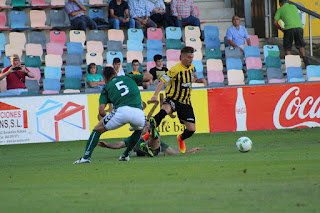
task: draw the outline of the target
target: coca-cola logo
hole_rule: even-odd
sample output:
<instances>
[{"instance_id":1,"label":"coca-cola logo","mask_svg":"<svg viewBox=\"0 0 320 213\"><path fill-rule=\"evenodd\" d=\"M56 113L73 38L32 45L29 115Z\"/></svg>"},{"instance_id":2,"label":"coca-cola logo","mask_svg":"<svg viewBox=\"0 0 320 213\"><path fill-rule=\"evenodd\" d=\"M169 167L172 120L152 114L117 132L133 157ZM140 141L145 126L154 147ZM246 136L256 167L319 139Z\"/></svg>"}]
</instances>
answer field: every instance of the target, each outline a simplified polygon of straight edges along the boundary
<instances>
[{"instance_id":1,"label":"coca-cola logo","mask_svg":"<svg viewBox=\"0 0 320 213\"><path fill-rule=\"evenodd\" d=\"M315 98L311 96L303 97L300 93L300 87L294 86L285 92L280 99L277 104L275 108L273 116L273 120L274 124L277 129L291 128L302 127L320 127L319 119L320 117L320 96ZM284 123L288 123L287 127L283 122Z\"/></svg>"}]
</instances>

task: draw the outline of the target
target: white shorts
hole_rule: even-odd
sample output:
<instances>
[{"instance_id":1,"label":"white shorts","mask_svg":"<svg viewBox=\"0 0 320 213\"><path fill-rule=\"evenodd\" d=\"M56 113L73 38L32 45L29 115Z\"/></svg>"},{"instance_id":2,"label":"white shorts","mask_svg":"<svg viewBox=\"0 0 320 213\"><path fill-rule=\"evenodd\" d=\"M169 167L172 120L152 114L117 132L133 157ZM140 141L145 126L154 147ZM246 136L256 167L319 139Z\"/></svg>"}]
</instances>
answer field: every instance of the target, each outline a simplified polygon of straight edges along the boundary
<instances>
[{"instance_id":1,"label":"white shorts","mask_svg":"<svg viewBox=\"0 0 320 213\"><path fill-rule=\"evenodd\" d=\"M124 107L119 107L118 109L114 110L104 117L102 122L106 130L114 130L119 128L128 123L129 123L134 130L141 130L144 128L146 119L145 118L145 114L143 110L137 108L126 106L122 106Z\"/></svg>"}]
</instances>

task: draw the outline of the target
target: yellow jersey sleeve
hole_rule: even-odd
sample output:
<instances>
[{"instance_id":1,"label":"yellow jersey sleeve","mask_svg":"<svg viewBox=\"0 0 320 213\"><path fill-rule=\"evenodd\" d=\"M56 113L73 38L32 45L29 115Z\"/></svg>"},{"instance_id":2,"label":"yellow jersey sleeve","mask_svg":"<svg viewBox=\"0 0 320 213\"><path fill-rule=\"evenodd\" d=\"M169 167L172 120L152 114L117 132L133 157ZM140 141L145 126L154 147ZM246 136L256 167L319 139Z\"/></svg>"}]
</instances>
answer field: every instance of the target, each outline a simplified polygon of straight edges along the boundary
<instances>
[{"instance_id":1,"label":"yellow jersey sleeve","mask_svg":"<svg viewBox=\"0 0 320 213\"><path fill-rule=\"evenodd\" d=\"M180 72L181 68L181 63L179 63L177 64L169 70L168 70L166 74L161 77L160 80L162 80L165 84L170 81L170 79L174 77Z\"/></svg>"}]
</instances>

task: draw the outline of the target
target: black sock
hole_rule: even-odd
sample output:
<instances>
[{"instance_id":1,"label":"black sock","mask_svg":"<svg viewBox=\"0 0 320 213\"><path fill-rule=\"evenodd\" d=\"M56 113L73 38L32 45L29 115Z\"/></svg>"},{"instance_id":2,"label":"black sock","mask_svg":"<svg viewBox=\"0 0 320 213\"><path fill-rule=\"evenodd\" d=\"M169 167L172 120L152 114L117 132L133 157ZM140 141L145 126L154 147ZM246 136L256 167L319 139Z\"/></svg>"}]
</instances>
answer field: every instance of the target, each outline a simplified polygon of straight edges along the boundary
<instances>
[{"instance_id":1,"label":"black sock","mask_svg":"<svg viewBox=\"0 0 320 213\"><path fill-rule=\"evenodd\" d=\"M154 116L155 122L156 120L156 125L159 126L162 120L167 114L167 112L163 109L161 109L158 114Z\"/></svg>"},{"instance_id":2,"label":"black sock","mask_svg":"<svg viewBox=\"0 0 320 213\"><path fill-rule=\"evenodd\" d=\"M183 133L181 135L181 139L184 140L190 137L194 134L195 131L190 131L187 129L185 129Z\"/></svg>"}]
</instances>

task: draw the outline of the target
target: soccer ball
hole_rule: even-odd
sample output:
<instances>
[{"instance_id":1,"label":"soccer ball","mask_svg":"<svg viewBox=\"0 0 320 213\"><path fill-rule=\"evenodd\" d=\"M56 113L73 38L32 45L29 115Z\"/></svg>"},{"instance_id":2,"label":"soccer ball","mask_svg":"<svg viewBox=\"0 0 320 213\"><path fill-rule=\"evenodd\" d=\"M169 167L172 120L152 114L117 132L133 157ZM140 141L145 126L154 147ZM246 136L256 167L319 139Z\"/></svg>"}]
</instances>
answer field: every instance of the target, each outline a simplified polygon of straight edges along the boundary
<instances>
[{"instance_id":1,"label":"soccer ball","mask_svg":"<svg viewBox=\"0 0 320 213\"><path fill-rule=\"evenodd\" d=\"M252 146L252 142L250 138L244 136L242 137L241 137L237 140L236 145L237 149L241 152L247 152L251 150Z\"/></svg>"}]
</instances>

